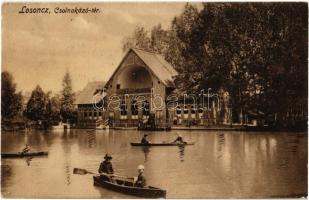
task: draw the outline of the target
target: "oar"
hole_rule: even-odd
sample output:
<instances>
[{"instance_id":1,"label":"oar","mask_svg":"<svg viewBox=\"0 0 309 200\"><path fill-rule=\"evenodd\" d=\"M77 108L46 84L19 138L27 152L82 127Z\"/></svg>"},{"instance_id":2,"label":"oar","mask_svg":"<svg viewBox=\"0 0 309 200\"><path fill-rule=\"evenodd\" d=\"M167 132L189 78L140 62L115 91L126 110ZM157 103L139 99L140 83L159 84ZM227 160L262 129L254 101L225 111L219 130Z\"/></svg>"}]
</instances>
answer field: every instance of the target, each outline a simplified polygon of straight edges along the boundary
<instances>
[{"instance_id":1,"label":"oar","mask_svg":"<svg viewBox=\"0 0 309 200\"><path fill-rule=\"evenodd\" d=\"M73 170L73 174L85 175L86 174L96 174L96 173L89 171L88 171L85 169L78 168L74 168Z\"/></svg>"},{"instance_id":2,"label":"oar","mask_svg":"<svg viewBox=\"0 0 309 200\"><path fill-rule=\"evenodd\" d=\"M134 180L134 177L128 177L122 176L111 174L102 173L98 174L100 173L96 173L86 170L87 169L75 168L73 170L73 174L85 175L86 174L94 174L103 175L111 177L116 177L126 179Z\"/></svg>"}]
</instances>

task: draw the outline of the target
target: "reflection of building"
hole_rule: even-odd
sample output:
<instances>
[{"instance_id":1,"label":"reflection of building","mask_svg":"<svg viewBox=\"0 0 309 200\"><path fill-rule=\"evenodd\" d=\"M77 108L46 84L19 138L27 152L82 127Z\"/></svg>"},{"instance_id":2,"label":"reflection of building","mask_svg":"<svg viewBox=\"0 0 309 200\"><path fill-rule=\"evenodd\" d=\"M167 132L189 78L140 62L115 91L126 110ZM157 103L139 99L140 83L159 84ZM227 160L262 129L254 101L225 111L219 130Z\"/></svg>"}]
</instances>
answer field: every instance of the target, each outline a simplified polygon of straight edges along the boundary
<instances>
[{"instance_id":1,"label":"reflection of building","mask_svg":"<svg viewBox=\"0 0 309 200\"><path fill-rule=\"evenodd\" d=\"M82 128L86 128L95 127L97 121L102 120L103 114L102 110L101 109L97 109L94 104L95 100L97 103L97 105L99 108L102 101L100 102L101 98L100 97L103 95L99 95L103 92L104 82L89 82L83 90L77 94L76 102L78 111L78 127ZM96 98L95 98L97 94L99 98Z\"/></svg>"}]
</instances>

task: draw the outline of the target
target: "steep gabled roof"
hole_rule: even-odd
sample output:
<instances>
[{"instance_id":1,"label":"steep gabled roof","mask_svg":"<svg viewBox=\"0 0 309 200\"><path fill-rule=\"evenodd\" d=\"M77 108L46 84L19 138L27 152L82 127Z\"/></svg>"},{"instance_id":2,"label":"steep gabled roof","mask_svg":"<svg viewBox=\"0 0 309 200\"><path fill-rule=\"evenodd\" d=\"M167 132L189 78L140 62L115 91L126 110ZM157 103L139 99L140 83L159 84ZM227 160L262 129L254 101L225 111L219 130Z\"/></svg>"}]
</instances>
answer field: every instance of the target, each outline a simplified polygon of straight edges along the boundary
<instances>
[{"instance_id":1,"label":"steep gabled roof","mask_svg":"<svg viewBox=\"0 0 309 200\"><path fill-rule=\"evenodd\" d=\"M83 90L78 93L77 92L76 99L76 104L93 104L93 99L94 95L100 91L102 91L104 86L105 86L105 82L97 81L93 81L95 82L89 82Z\"/></svg>"},{"instance_id":2,"label":"steep gabled roof","mask_svg":"<svg viewBox=\"0 0 309 200\"><path fill-rule=\"evenodd\" d=\"M129 54L130 52L134 52L144 63L152 72L165 86L170 87L174 87L174 76L178 75L178 72L159 54L153 53L139 49L133 48L128 51L119 65L107 83L111 82L110 81L118 70L123 62L124 62L126 58Z\"/></svg>"}]
</instances>

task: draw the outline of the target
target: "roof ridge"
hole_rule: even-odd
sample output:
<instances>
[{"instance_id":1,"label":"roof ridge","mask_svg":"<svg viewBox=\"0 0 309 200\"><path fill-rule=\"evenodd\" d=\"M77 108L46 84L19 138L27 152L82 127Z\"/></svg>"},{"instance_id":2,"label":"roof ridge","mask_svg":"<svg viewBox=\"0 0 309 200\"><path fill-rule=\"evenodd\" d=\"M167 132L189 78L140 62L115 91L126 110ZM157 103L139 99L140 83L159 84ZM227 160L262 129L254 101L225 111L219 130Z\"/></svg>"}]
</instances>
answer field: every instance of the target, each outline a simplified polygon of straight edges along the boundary
<instances>
[{"instance_id":1,"label":"roof ridge","mask_svg":"<svg viewBox=\"0 0 309 200\"><path fill-rule=\"evenodd\" d=\"M136 50L142 51L146 53L158 55L162 55L161 54L149 51L150 50L146 50L139 48L134 47L134 48L131 49Z\"/></svg>"}]
</instances>

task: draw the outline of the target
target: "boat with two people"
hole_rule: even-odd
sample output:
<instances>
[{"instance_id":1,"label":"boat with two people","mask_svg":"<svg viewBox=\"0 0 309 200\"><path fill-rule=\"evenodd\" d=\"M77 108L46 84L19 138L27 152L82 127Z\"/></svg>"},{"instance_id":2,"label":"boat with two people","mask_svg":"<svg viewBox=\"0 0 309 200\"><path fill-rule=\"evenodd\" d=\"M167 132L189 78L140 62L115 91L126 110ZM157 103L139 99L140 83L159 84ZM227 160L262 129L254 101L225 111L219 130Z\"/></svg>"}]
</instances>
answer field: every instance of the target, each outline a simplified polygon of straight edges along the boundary
<instances>
[{"instance_id":1,"label":"boat with two people","mask_svg":"<svg viewBox=\"0 0 309 200\"><path fill-rule=\"evenodd\" d=\"M147 198L166 198L166 190L151 186L146 185L146 179L144 175L144 166L139 164L138 169L138 177L130 177L122 176L114 174L114 172L111 161L112 157L108 154L106 154L103 162L101 162L99 169L97 174L87 170L78 168L74 168L73 173L82 175L87 174L96 174L93 176L94 186L98 186L118 192L131 195Z\"/></svg>"},{"instance_id":2,"label":"boat with two people","mask_svg":"<svg viewBox=\"0 0 309 200\"><path fill-rule=\"evenodd\" d=\"M178 132L177 137L173 142L165 142L165 141L158 143L153 143L147 140L147 134L144 134L144 135L140 142L130 142L131 146L178 146L193 145L196 143L194 142L188 142L184 141L181 135Z\"/></svg>"}]
</instances>

